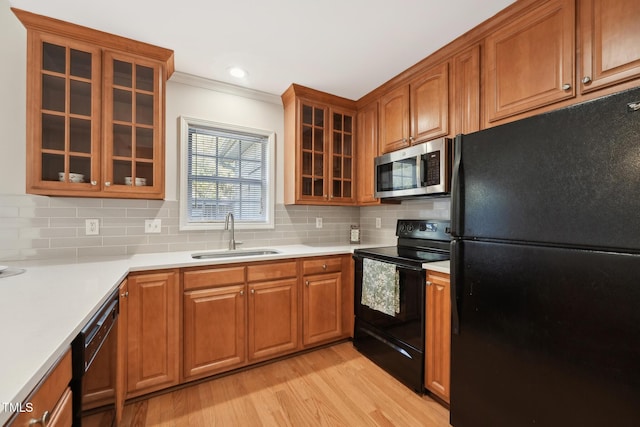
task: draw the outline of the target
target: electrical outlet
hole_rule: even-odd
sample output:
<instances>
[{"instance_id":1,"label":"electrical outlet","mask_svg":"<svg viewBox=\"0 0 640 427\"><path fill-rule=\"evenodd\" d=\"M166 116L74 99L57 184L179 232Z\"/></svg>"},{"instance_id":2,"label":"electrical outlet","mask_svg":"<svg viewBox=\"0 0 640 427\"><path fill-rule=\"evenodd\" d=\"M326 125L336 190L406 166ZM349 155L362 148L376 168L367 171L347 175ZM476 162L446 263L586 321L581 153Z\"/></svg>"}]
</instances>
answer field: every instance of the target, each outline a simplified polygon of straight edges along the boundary
<instances>
[{"instance_id":1,"label":"electrical outlet","mask_svg":"<svg viewBox=\"0 0 640 427\"><path fill-rule=\"evenodd\" d=\"M323 218L321 217L316 217L316 228L323 228Z\"/></svg>"},{"instance_id":2,"label":"electrical outlet","mask_svg":"<svg viewBox=\"0 0 640 427\"><path fill-rule=\"evenodd\" d=\"M85 234L88 235L99 235L99 219L86 219L85 224L86 229L85 230Z\"/></svg>"},{"instance_id":3,"label":"electrical outlet","mask_svg":"<svg viewBox=\"0 0 640 427\"><path fill-rule=\"evenodd\" d=\"M161 219L148 219L146 220L145 221L145 233L161 233Z\"/></svg>"},{"instance_id":4,"label":"electrical outlet","mask_svg":"<svg viewBox=\"0 0 640 427\"><path fill-rule=\"evenodd\" d=\"M375 227L376 229L380 229L381 227L381 218L377 217L375 220Z\"/></svg>"}]
</instances>

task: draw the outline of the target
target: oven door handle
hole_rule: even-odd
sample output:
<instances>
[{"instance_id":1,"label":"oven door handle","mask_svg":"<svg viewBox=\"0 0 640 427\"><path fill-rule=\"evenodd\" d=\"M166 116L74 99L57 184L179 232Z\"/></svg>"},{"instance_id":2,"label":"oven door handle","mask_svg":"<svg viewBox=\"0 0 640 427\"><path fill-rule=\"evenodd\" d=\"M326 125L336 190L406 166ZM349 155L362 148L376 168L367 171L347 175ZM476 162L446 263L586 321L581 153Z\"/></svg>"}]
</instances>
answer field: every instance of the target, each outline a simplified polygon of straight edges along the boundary
<instances>
[{"instance_id":1,"label":"oven door handle","mask_svg":"<svg viewBox=\"0 0 640 427\"><path fill-rule=\"evenodd\" d=\"M395 265L399 269L415 271L419 272L423 272L425 269L420 266L415 266L406 264L396 261L392 261L385 259L373 257L365 254L354 254L353 257L356 261L360 260L364 260L365 258L377 261L384 262Z\"/></svg>"}]
</instances>

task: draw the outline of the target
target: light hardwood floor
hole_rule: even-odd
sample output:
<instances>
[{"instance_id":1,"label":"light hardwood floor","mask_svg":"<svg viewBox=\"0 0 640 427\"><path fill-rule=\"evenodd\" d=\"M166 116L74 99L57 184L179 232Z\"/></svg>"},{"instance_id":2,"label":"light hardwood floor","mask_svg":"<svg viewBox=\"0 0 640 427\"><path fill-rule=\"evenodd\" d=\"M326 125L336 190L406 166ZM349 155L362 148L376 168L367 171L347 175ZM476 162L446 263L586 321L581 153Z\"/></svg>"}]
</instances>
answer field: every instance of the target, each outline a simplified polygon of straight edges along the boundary
<instances>
[{"instance_id":1,"label":"light hardwood floor","mask_svg":"<svg viewBox=\"0 0 640 427\"><path fill-rule=\"evenodd\" d=\"M128 405L124 409L122 427L137 426L294 426L416 426L449 427L449 411L428 397L417 395L357 352L350 341L249 370L195 385Z\"/></svg>"}]
</instances>

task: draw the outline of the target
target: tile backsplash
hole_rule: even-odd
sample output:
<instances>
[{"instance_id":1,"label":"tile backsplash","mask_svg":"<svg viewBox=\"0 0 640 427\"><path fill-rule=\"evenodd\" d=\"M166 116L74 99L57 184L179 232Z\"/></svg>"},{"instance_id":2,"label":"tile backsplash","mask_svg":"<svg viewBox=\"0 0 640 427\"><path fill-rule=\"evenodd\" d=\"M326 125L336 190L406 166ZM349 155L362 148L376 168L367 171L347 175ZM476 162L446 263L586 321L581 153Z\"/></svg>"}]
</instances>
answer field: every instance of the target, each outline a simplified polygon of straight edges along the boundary
<instances>
[{"instance_id":1,"label":"tile backsplash","mask_svg":"<svg viewBox=\"0 0 640 427\"><path fill-rule=\"evenodd\" d=\"M59 258L77 258L99 256L121 256L139 253L225 249L228 243L228 232L220 230L196 231L179 231L179 210L178 201L66 198L25 195L0 194L0 261ZM395 244L395 225L398 218L449 218L449 198L405 201L401 204L363 207L292 206L275 205L275 230L236 230L236 240L244 242L243 247L260 247L295 244L323 245L332 244L348 244L350 225L360 225L362 244ZM162 228L160 234L145 234L144 229L145 219L162 219ZM88 236L85 232L85 219L98 219L100 230L98 236ZM319 229L315 226L315 217L323 217L323 228ZM375 228L376 218L381 218L381 228Z\"/></svg>"}]
</instances>

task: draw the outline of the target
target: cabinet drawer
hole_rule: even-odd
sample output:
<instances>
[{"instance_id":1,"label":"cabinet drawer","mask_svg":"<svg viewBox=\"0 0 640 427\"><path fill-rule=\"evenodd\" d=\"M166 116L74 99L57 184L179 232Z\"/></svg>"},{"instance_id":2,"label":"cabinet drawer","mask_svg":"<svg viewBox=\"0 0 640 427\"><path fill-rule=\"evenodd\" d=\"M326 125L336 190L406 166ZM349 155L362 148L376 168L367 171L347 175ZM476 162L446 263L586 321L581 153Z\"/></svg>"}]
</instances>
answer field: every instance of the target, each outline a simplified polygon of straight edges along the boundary
<instances>
[{"instance_id":1,"label":"cabinet drawer","mask_svg":"<svg viewBox=\"0 0 640 427\"><path fill-rule=\"evenodd\" d=\"M229 267L227 268L219 268L184 272L184 278L183 276L184 289L187 290L204 287L212 287L244 283L245 277L245 267Z\"/></svg>"},{"instance_id":2,"label":"cabinet drawer","mask_svg":"<svg viewBox=\"0 0 640 427\"><path fill-rule=\"evenodd\" d=\"M297 276L297 261L288 261L286 262L274 263L258 265L252 265L247 267L247 281L251 282L293 277Z\"/></svg>"},{"instance_id":3,"label":"cabinet drawer","mask_svg":"<svg viewBox=\"0 0 640 427\"><path fill-rule=\"evenodd\" d=\"M340 272L342 269L342 256L334 256L336 257L324 258L317 258L305 260L303 262L303 274L305 275L322 273L331 272Z\"/></svg>"},{"instance_id":4,"label":"cabinet drawer","mask_svg":"<svg viewBox=\"0 0 640 427\"><path fill-rule=\"evenodd\" d=\"M10 425L17 427L29 426L31 420L42 419L43 415L48 412L49 425L62 426L71 426L71 392L69 385L72 376L71 357L71 353L69 350L60 360L58 364L54 367L26 400L22 407L27 403L32 403L32 412L21 412Z\"/></svg>"}]
</instances>

